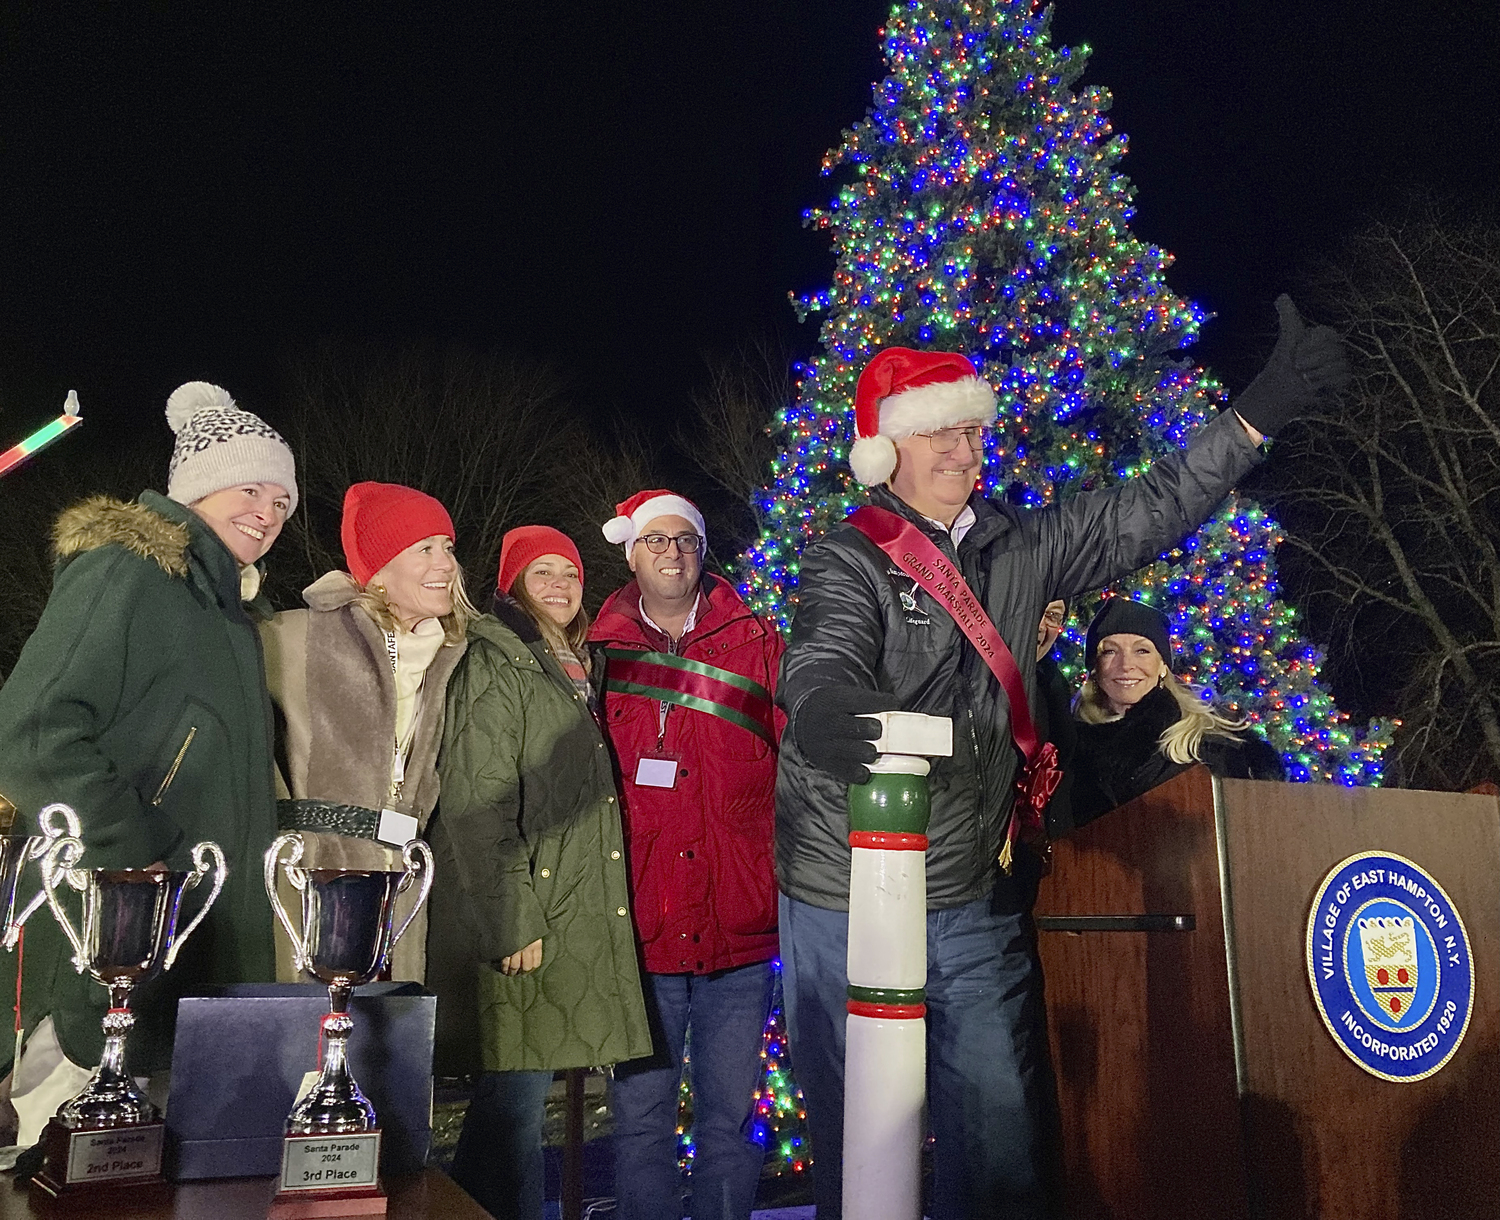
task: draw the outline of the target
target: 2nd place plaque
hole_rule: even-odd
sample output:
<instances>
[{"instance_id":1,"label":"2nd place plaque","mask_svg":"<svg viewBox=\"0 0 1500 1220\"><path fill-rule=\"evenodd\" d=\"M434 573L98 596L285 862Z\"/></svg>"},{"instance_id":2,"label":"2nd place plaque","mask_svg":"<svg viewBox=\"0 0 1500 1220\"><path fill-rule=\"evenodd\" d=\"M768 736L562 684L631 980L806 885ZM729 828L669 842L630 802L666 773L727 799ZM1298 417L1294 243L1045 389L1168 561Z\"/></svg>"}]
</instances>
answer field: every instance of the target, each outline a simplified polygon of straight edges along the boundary
<instances>
[{"instance_id":1,"label":"2nd place plaque","mask_svg":"<svg viewBox=\"0 0 1500 1220\"><path fill-rule=\"evenodd\" d=\"M160 1172L164 1124L153 1123L134 1127L76 1132L70 1134L67 1153L65 1185L137 1178L152 1178Z\"/></svg>"}]
</instances>

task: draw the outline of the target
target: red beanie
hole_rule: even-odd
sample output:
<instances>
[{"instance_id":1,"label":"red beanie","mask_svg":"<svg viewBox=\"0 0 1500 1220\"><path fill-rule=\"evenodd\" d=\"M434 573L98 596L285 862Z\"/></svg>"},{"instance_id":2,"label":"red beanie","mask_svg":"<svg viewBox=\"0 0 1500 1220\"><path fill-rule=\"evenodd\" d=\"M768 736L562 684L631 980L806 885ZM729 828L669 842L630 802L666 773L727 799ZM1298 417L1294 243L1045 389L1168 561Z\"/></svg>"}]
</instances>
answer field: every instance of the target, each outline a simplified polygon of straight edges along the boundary
<instances>
[{"instance_id":1,"label":"red beanie","mask_svg":"<svg viewBox=\"0 0 1500 1220\"><path fill-rule=\"evenodd\" d=\"M557 554L573 562L578 567L580 586L583 582L584 572L579 552L573 541L564 533L551 527L540 525L528 525L509 530L503 537L500 555L497 588L504 593L509 593L515 581L532 562L544 555Z\"/></svg>"},{"instance_id":2,"label":"red beanie","mask_svg":"<svg viewBox=\"0 0 1500 1220\"><path fill-rule=\"evenodd\" d=\"M435 535L456 538L449 513L438 500L417 490L397 484L362 482L350 486L344 498L341 539L349 571L362 587L393 558L414 543Z\"/></svg>"}]
</instances>

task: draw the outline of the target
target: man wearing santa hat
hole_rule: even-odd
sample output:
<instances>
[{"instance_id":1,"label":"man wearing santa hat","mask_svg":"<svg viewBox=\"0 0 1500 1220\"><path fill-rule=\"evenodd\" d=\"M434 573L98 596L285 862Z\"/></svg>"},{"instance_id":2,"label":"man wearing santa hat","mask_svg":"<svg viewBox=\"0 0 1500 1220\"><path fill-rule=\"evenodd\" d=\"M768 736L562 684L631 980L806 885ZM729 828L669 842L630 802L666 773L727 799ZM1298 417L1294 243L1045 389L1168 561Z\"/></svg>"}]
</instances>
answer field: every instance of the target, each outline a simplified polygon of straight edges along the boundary
<instances>
[{"instance_id":1,"label":"man wearing santa hat","mask_svg":"<svg viewBox=\"0 0 1500 1220\"><path fill-rule=\"evenodd\" d=\"M875 355L858 380L851 469L870 490L870 505L808 547L801 560L798 603L777 699L788 715L776 797L781 946L792 1058L808 1106L819 1220L840 1216L849 882L847 787L868 781L880 725L868 714L897 709L952 718L953 757L933 760L926 860L928 1107L935 1143L934 1219L1045 1216L1052 1205L1047 1165L1056 1154L1055 1115L1031 907L1042 865L1027 844L1047 798L1047 757L1031 730L1038 623L1048 603L1094 590L1155 559L1202 523L1258 459L1260 442L1348 377L1340 344L1328 328L1308 329L1283 296L1280 339L1266 369L1225 412L1141 477L1031 512L985 498L975 489L996 407L994 395L963 355L890 348Z\"/></svg>"},{"instance_id":2,"label":"man wearing santa hat","mask_svg":"<svg viewBox=\"0 0 1500 1220\"><path fill-rule=\"evenodd\" d=\"M747 1220L752 1209L765 1149L748 1139L777 946L772 840L777 741L784 718L772 707L782 642L777 632L747 608L727 581L703 573L704 519L693 503L668 490L649 490L630 497L603 528L606 539L623 547L635 579L605 601L589 637L607 660L603 713L620 768L626 838L655 1054L614 1068L613 1096L618 1214L622 1220L661 1220L682 1215L682 1182L678 1166L677 1108L685 1042L690 1032L695 1149L691 1178L693 1220Z\"/></svg>"}]
</instances>

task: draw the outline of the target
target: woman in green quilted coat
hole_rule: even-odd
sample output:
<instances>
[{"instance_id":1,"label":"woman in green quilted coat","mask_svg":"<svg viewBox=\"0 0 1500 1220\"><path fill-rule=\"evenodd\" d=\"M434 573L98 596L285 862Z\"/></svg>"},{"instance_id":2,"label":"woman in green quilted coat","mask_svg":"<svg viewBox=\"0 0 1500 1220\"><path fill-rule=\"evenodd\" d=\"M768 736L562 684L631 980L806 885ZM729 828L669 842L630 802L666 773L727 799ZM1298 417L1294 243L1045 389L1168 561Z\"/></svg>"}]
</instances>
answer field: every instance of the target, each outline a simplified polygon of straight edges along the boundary
<instances>
[{"instance_id":1,"label":"woman in green quilted coat","mask_svg":"<svg viewBox=\"0 0 1500 1220\"><path fill-rule=\"evenodd\" d=\"M532 526L509 531L503 542L494 612L470 625L468 649L450 680L440 762L441 802L428 831L436 865L428 932L428 984L438 994L437 1071L441 1074L481 1073L462 1131L452 1170L454 1179L495 1217L534 1220L542 1215L542 1120L546 1094L556 1070L611 1064L651 1053L628 895L628 873L612 761L596 718L585 644L589 620L582 606L582 566L574 543L555 529Z\"/></svg>"}]
</instances>

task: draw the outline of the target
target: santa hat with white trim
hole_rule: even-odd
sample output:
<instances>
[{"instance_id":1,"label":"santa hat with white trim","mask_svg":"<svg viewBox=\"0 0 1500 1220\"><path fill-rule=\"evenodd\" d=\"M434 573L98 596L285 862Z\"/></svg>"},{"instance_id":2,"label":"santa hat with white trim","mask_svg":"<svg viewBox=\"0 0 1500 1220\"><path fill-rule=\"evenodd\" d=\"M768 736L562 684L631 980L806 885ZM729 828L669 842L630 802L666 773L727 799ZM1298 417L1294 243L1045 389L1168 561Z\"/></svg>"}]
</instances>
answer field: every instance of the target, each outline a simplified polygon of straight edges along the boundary
<instances>
[{"instance_id":1,"label":"santa hat with white trim","mask_svg":"<svg viewBox=\"0 0 1500 1220\"><path fill-rule=\"evenodd\" d=\"M665 489L640 491L617 505L617 515L602 525L602 531L608 542L622 545L627 553L632 549L641 531L654 518L667 515L676 515L692 523L700 536L706 537L704 520L697 506L684 497Z\"/></svg>"},{"instance_id":2,"label":"santa hat with white trim","mask_svg":"<svg viewBox=\"0 0 1500 1220\"><path fill-rule=\"evenodd\" d=\"M881 350L862 371L857 383L855 401L856 440L849 453L849 463L856 480L870 486L888 481L897 464L895 441L920 432L925 433L967 422L992 423L997 413L995 396L968 359L958 353L917 351L899 346Z\"/></svg>"}]
</instances>

